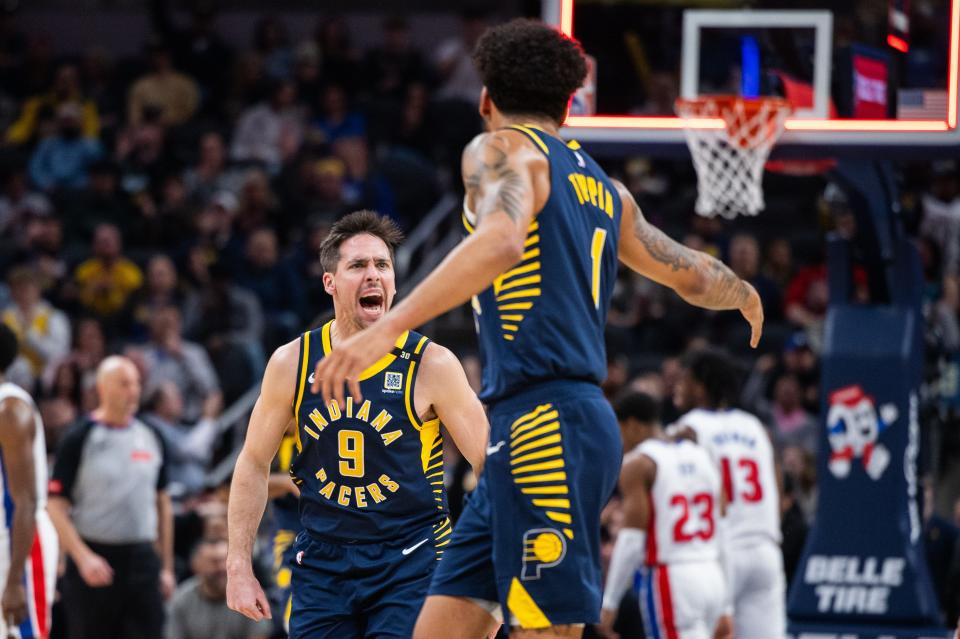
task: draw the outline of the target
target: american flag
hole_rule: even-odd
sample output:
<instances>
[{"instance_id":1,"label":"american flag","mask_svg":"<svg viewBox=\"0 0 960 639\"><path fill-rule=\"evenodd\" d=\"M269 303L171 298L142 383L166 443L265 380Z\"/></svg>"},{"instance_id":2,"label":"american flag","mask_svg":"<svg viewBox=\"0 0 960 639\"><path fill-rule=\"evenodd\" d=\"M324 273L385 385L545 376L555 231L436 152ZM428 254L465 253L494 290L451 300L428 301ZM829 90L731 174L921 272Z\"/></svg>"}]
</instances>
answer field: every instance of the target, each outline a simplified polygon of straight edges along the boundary
<instances>
[{"instance_id":1,"label":"american flag","mask_svg":"<svg viewBox=\"0 0 960 639\"><path fill-rule=\"evenodd\" d=\"M947 91L943 90L911 89L903 89L898 91L898 119L905 120L947 120Z\"/></svg>"}]
</instances>

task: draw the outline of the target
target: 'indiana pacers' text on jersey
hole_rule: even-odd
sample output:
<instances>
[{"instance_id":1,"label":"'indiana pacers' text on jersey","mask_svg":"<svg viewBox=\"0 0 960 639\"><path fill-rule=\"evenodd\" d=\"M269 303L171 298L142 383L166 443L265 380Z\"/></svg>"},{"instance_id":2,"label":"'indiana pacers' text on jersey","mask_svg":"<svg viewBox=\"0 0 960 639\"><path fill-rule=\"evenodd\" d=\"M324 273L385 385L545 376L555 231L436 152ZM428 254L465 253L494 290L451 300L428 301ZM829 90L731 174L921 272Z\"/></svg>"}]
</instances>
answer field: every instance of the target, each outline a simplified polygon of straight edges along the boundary
<instances>
[{"instance_id":1,"label":"'indiana pacers' text on jersey","mask_svg":"<svg viewBox=\"0 0 960 639\"><path fill-rule=\"evenodd\" d=\"M473 300L483 364L482 400L490 402L509 396L529 385L550 379L576 379L599 383L606 375L603 331L616 274L621 204L617 192L601 168L575 142L565 143L530 125L511 127L527 135L550 162L550 197L529 227L522 259ZM468 233L473 231L475 221L471 212L465 211L462 221Z\"/></svg>"},{"instance_id":2,"label":"'indiana pacers' text on jersey","mask_svg":"<svg viewBox=\"0 0 960 639\"><path fill-rule=\"evenodd\" d=\"M392 352L364 371L360 378L363 402L347 397L345 406L338 408L335 402L325 405L322 396L309 391L316 363L331 350L331 322L302 336L295 408L298 452L291 467L291 473L300 490L300 515L303 526L316 536L337 541L381 541L385 538L401 536L416 527L445 521L447 511L443 483L442 441L439 419L421 423L413 407L415 385L421 358L428 343L427 338L409 330L398 339Z\"/></svg>"}]
</instances>

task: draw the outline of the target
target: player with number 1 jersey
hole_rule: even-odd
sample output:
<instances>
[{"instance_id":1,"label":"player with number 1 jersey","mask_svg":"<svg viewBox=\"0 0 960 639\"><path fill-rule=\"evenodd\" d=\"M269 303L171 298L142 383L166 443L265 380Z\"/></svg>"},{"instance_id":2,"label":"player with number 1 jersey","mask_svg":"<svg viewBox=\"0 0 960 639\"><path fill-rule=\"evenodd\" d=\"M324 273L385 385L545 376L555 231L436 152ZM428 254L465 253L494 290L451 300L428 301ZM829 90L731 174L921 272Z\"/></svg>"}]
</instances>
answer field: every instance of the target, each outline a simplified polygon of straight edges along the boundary
<instances>
[{"instance_id":1,"label":"player with number 1 jersey","mask_svg":"<svg viewBox=\"0 0 960 639\"><path fill-rule=\"evenodd\" d=\"M356 393L358 374L389 350L399 334L473 299L484 369L482 396L490 405L491 437L485 471L463 513L435 577L414 634L419 639L485 636L501 618L515 637L576 637L600 615L599 515L615 483L621 448L615 418L599 387L607 371L603 333L618 261L677 292L689 302L712 309L739 309L753 326L753 344L759 339L763 313L756 292L716 259L678 244L645 221L628 190L605 173L577 143L562 141L560 131L571 97L586 77L586 60L578 43L540 22L519 19L490 29L481 39L473 56L485 84L478 108L488 130L468 144L462 158L465 239L404 300L378 321L339 345L317 365L315 387L328 399L344 402L345 387Z\"/></svg>"}]
</instances>

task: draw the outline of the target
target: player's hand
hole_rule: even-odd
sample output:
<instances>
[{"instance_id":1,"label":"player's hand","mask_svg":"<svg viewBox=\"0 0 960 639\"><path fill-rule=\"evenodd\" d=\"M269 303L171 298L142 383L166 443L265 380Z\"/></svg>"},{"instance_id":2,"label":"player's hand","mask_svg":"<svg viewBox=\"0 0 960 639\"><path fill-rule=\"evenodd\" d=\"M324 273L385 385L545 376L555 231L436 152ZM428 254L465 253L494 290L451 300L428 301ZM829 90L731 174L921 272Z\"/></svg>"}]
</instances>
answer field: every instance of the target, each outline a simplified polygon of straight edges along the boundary
<instances>
[{"instance_id":1,"label":"player's hand","mask_svg":"<svg viewBox=\"0 0 960 639\"><path fill-rule=\"evenodd\" d=\"M18 582L14 584L7 584L2 596L2 600L0 604L2 608L3 619L7 621L10 626L18 626L23 620L27 618L28 613L26 591L23 583Z\"/></svg>"},{"instance_id":2,"label":"player's hand","mask_svg":"<svg viewBox=\"0 0 960 639\"><path fill-rule=\"evenodd\" d=\"M313 393L321 392L326 405L335 400L342 409L345 405L344 386L347 385L355 401L362 401L358 378L364 370L390 351L399 333L395 333L385 320L381 320L334 346L330 354L324 357L317 363L311 388Z\"/></svg>"},{"instance_id":3,"label":"player's hand","mask_svg":"<svg viewBox=\"0 0 960 639\"><path fill-rule=\"evenodd\" d=\"M738 309L751 326L751 331L750 346L755 349L758 345L761 337L764 319L763 309L760 297L754 287L745 281L742 283L748 288L749 296L745 304Z\"/></svg>"},{"instance_id":4,"label":"player's hand","mask_svg":"<svg viewBox=\"0 0 960 639\"><path fill-rule=\"evenodd\" d=\"M160 571L159 582L161 594L164 600L169 600L176 588L176 580L172 570L164 569Z\"/></svg>"},{"instance_id":5,"label":"player's hand","mask_svg":"<svg viewBox=\"0 0 960 639\"><path fill-rule=\"evenodd\" d=\"M111 585L113 581L114 572L107 561L95 553L91 552L82 558L77 564L78 571L86 584L91 587L105 587Z\"/></svg>"},{"instance_id":6,"label":"player's hand","mask_svg":"<svg viewBox=\"0 0 960 639\"><path fill-rule=\"evenodd\" d=\"M600 622L596 628L599 634L606 639L620 639L618 634L614 629L614 624L616 617L617 611L612 609L604 608L601 611L601 615Z\"/></svg>"},{"instance_id":7,"label":"player's hand","mask_svg":"<svg viewBox=\"0 0 960 639\"><path fill-rule=\"evenodd\" d=\"M714 639L734 639L733 621L730 615L725 614L718 619L714 633Z\"/></svg>"},{"instance_id":8,"label":"player's hand","mask_svg":"<svg viewBox=\"0 0 960 639\"><path fill-rule=\"evenodd\" d=\"M228 574L226 592L227 605L231 609L242 614L255 621L259 621L263 619L272 619L271 610L266 596L262 588L250 570L243 574Z\"/></svg>"}]
</instances>

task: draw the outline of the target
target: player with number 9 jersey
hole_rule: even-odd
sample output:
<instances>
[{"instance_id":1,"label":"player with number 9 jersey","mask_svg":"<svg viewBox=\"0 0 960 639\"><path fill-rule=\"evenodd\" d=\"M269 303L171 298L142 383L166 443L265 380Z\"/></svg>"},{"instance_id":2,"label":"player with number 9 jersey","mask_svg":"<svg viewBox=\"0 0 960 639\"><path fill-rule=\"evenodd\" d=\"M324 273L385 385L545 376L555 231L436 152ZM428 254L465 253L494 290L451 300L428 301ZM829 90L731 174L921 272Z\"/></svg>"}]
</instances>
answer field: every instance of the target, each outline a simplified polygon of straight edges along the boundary
<instances>
[{"instance_id":1,"label":"player with number 9 jersey","mask_svg":"<svg viewBox=\"0 0 960 639\"><path fill-rule=\"evenodd\" d=\"M372 211L356 211L336 221L320 248L324 288L333 297L334 319L280 347L270 359L234 473L228 513L227 605L256 621L272 615L265 594L253 574L251 558L256 531L266 503L270 465L293 421L293 442L280 451L298 490L297 521L286 522L287 531L300 530L290 548L277 547L289 561L289 574L281 574L291 587L289 606L289 639L409 639L434 571L451 539L451 525L445 504L442 424L478 474L488 433L482 406L470 387L459 361L451 352L411 329L398 336L391 351L356 376L357 385L343 403L329 401L310 391L314 369L338 343L382 318L395 297L394 251L403 236L393 221Z\"/></svg>"}]
</instances>

